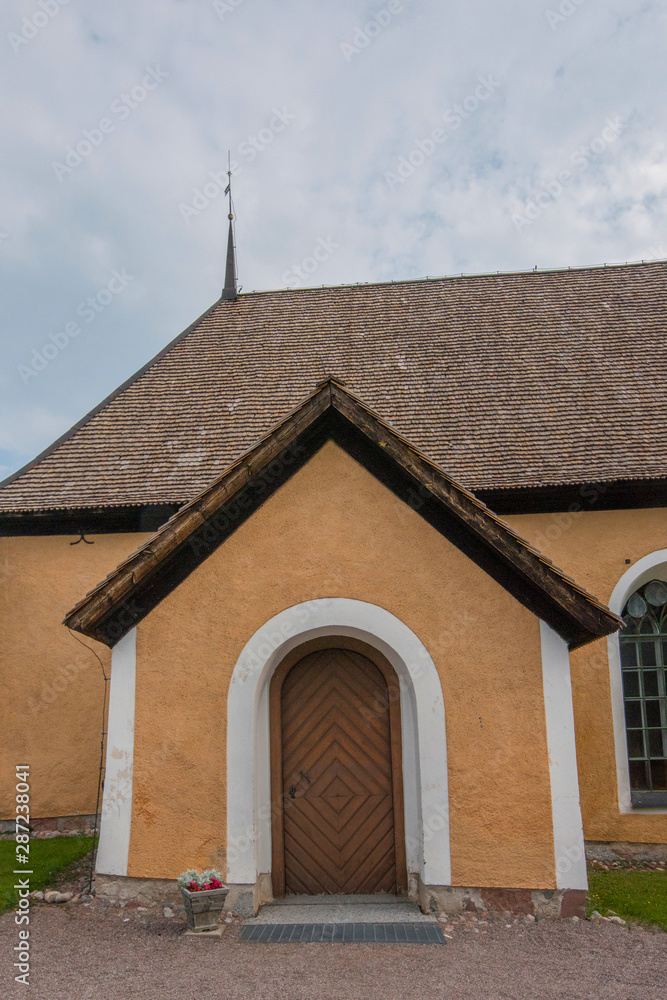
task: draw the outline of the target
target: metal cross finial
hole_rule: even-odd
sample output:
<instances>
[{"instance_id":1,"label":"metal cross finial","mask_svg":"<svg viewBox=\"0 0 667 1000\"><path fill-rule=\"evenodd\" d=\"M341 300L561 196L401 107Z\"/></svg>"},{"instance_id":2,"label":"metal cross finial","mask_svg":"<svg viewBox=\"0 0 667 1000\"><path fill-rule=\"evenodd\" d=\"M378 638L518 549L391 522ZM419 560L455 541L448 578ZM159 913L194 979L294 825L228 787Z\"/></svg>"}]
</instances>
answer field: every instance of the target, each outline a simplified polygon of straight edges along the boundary
<instances>
[{"instance_id":1,"label":"metal cross finial","mask_svg":"<svg viewBox=\"0 0 667 1000\"><path fill-rule=\"evenodd\" d=\"M238 294L236 280L236 268L233 225L233 220L231 186L231 179L232 175L231 164L231 153L228 151L228 184L225 190L225 194L229 197L228 219L229 223L225 277L225 282L222 295L222 298L226 300L236 300Z\"/></svg>"}]
</instances>

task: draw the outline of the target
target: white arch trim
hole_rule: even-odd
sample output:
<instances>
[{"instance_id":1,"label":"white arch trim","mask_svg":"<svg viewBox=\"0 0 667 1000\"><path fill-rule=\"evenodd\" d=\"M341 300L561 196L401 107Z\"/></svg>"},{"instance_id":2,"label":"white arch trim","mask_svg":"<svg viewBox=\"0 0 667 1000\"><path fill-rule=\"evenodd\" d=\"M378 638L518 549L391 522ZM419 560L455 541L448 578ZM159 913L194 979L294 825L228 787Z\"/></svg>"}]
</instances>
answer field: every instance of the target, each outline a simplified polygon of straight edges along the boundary
<instances>
[{"instance_id":1,"label":"white arch trim","mask_svg":"<svg viewBox=\"0 0 667 1000\"><path fill-rule=\"evenodd\" d=\"M399 677L401 693L402 745L406 845L408 872L418 873L426 885L451 885L451 872L445 717L442 688L434 663L421 641L400 619L380 607L353 599L324 598L290 607L272 618L255 633L242 651L232 677L228 698L227 771L227 880L234 884L255 884L260 874L271 872L271 807L270 784L269 684L273 672L288 652L311 638L340 635L359 638L380 651L391 663Z\"/></svg>"},{"instance_id":2,"label":"white arch trim","mask_svg":"<svg viewBox=\"0 0 667 1000\"><path fill-rule=\"evenodd\" d=\"M622 814L636 813L647 814L667 814L667 808L661 807L636 809L632 807L627 750L619 637L617 633L607 636L613 721L615 745L619 808ZM624 573L616 585L609 601L610 610L619 615L631 594L653 578L661 579L667 582L667 549L660 549L640 559Z\"/></svg>"}]
</instances>

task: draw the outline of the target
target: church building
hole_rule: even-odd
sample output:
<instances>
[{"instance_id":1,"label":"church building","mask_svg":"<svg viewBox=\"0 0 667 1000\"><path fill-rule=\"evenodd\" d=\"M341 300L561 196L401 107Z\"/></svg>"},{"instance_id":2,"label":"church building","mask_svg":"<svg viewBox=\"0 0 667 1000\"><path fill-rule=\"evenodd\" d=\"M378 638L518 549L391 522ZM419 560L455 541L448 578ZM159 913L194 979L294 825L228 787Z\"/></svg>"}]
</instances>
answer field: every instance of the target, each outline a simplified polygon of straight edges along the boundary
<instances>
[{"instance_id":1,"label":"church building","mask_svg":"<svg viewBox=\"0 0 667 1000\"><path fill-rule=\"evenodd\" d=\"M665 857L667 846L667 264L662 262L237 294L232 259L222 297L163 351L36 459L0 485L2 771L29 763L34 828L85 828L95 814L103 723L105 732L97 893L118 898L168 898L184 869L218 867L230 887L229 905L247 913L282 895L395 893L417 899L426 912L489 908L558 917L584 914L587 856ZM0 819L14 816L8 792Z\"/></svg>"}]
</instances>

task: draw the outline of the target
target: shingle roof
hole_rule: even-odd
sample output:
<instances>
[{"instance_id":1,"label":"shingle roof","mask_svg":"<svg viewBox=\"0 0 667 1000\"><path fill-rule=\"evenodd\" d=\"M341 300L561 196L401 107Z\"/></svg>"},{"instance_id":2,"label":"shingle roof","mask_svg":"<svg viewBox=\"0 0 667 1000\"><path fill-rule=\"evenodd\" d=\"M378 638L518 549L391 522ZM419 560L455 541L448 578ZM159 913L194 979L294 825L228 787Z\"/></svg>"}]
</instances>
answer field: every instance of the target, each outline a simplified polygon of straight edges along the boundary
<instances>
[{"instance_id":1,"label":"shingle roof","mask_svg":"<svg viewBox=\"0 0 667 1000\"><path fill-rule=\"evenodd\" d=\"M432 463L331 376L257 444L167 522L68 613L64 625L113 646L220 545L328 439L335 440L390 487L400 497L532 611L557 631L574 648L619 630L623 622L595 598L582 589L472 495Z\"/></svg>"},{"instance_id":2,"label":"shingle roof","mask_svg":"<svg viewBox=\"0 0 667 1000\"><path fill-rule=\"evenodd\" d=\"M471 490L667 477L667 436L665 426L667 342L667 262L599 268L506 274L245 294L233 302L220 301L146 367L48 451L0 487L0 511L43 510L103 505L181 503L194 497L331 372L428 457Z\"/></svg>"}]
</instances>

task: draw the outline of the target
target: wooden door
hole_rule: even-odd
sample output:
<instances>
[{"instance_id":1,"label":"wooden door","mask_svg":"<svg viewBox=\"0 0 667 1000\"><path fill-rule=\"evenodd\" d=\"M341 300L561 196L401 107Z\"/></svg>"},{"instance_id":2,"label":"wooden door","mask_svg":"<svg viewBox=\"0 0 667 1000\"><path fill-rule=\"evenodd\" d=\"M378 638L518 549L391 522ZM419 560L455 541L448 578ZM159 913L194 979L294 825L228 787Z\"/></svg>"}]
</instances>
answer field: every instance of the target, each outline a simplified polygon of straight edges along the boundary
<instances>
[{"instance_id":1,"label":"wooden door","mask_svg":"<svg viewBox=\"0 0 667 1000\"><path fill-rule=\"evenodd\" d=\"M279 728L280 744L273 756L274 774L274 846L274 894L362 893L393 892L406 889L402 808L399 693L397 679L388 663L381 668L356 649L337 647L313 650L279 673L272 688L272 723Z\"/></svg>"}]
</instances>

